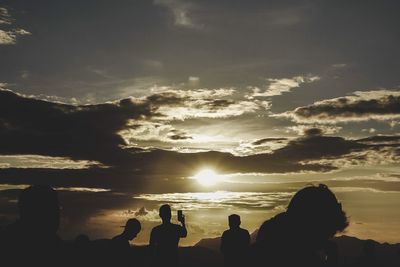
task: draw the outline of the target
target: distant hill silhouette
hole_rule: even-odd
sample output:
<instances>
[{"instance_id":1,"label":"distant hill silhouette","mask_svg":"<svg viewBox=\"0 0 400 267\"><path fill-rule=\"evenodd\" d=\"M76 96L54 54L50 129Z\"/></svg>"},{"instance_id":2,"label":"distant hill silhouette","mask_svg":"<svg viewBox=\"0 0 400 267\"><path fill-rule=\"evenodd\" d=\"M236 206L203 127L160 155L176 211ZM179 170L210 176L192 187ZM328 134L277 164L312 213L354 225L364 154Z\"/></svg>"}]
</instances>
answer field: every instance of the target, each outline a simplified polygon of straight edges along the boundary
<instances>
[{"instance_id":1,"label":"distant hill silhouette","mask_svg":"<svg viewBox=\"0 0 400 267\"><path fill-rule=\"evenodd\" d=\"M220 250L220 246L221 240L220 242L220 237L216 237L212 238L208 238L202 239L197 243L194 245L197 247L203 247L211 249L219 252ZM257 230L250 234L251 243L254 243L258 232L258 230Z\"/></svg>"},{"instance_id":2,"label":"distant hill silhouette","mask_svg":"<svg viewBox=\"0 0 400 267\"><path fill-rule=\"evenodd\" d=\"M366 240L362 240L354 237L344 235L334 238L334 240L338 245L340 258L339 259L339 266L351 266L357 259L361 255L364 244ZM393 266L400 267L400 243L396 244L381 243L373 241L376 247L376 253L377 263L381 266ZM207 248L215 252L219 252L220 242L220 237L213 238L208 238L200 240L194 247L200 247ZM251 240L253 244L257 235L257 230L251 234Z\"/></svg>"}]
</instances>

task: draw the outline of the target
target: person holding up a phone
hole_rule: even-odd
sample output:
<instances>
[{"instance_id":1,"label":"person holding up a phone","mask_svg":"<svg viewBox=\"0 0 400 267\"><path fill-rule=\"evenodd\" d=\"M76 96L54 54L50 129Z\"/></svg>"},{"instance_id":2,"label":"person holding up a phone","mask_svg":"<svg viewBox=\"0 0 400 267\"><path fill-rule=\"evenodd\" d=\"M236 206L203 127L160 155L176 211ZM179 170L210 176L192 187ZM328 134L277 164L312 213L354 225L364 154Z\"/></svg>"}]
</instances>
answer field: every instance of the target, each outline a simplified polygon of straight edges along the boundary
<instances>
[{"instance_id":1,"label":"person holding up a phone","mask_svg":"<svg viewBox=\"0 0 400 267\"><path fill-rule=\"evenodd\" d=\"M171 223L171 217L172 217L170 204L165 204L160 207L159 211L159 215L162 220L162 224L157 226L153 228L150 237L150 242L149 246L151 258L153 266L178 266L179 261L178 256L178 246L180 238L185 238L187 235L187 230L185 224L185 217L180 209L178 212L178 221L182 224L180 225Z\"/></svg>"}]
</instances>

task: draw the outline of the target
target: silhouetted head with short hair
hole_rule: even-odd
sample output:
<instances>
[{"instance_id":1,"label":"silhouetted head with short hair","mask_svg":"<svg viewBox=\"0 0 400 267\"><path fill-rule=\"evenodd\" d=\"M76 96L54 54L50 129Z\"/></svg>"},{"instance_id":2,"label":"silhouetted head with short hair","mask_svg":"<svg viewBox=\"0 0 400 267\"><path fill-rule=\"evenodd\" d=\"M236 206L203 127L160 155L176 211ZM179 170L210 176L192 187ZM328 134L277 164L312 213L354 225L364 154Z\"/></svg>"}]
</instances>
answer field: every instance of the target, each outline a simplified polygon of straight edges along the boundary
<instances>
[{"instance_id":1,"label":"silhouetted head with short hair","mask_svg":"<svg viewBox=\"0 0 400 267\"><path fill-rule=\"evenodd\" d=\"M135 218L130 218L126 223L125 227L124 232L128 238L130 240L134 239L141 230L141 223Z\"/></svg>"},{"instance_id":2,"label":"silhouetted head with short hair","mask_svg":"<svg viewBox=\"0 0 400 267\"><path fill-rule=\"evenodd\" d=\"M161 206L159 210L159 215L164 223L169 223L171 220L172 215L171 214L171 209L170 205L166 204L165 204Z\"/></svg>"},{"instance_id":3,"label":"silhouetted head with short hair","mask_svg":"<svg viewBox=\"0 0 400 267\"><path fill-rule=\"evenodd\" d=\"M228 217L229 225L230 229L235 229L239 228L240 224L241 224L241 220L239 215L235 214L233 214Z\"/></svg>"},{"instance_id":4,"label":"silhouetted head with short hair","mask_svg":"<svg viewBox=\"0 0 400 267\"><path fill-rule=\"evenodd\" d=\"M314 245L321 245L321 243L334 236L337 232L341 232L349 225L346 215L334 194L326 185L322 184L316 186L308 186L298 191L293 197L288 205L287 212L289 219L295 226L297 230L306 234L310 242L315 242Z\"/></svg>"},{"instance_id":5,"label":"silhouetted head with short hair","mask_svg":"<svg viewBox=\"0 0 400 267\"><path fill-rule=\"evenodd\" d=\"M43 185L32 185L21 192L18 203L20 216L20 220L24 227L33 231L39 235L54 235L57 231L59 227L60 217L60 210L57 192L49 186Z\"/></svg>"}]
</instances>

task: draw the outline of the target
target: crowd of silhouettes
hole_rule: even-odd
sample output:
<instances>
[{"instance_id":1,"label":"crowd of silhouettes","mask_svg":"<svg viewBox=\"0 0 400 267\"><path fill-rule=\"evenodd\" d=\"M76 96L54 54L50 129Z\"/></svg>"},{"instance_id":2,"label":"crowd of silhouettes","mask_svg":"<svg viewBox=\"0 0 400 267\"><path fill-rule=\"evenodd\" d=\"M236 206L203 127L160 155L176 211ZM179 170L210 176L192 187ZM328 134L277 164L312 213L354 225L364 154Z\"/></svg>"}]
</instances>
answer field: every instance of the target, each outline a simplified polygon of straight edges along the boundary
<instances>
[{"instance_id":1,"label":"crowd of silhouettes","mask_svg":"<svg viewBox=\"0 0 400 267\"><path fill-rule=\"evenodd\" d=\"M146 263L136 261L129 242L135 238L141 230L141 223L133 217L127 221L121 233L110 240L99 240L91 241L88 236L82 234L78 236L72 244L61 240L57 234L60 222L60 209L57 192L48 186L38 185L33 185L21 191L18 203L19 217L15 222L3 228L0 233L0 249L2 266L72 266L123 266L128 265L175 266L179 266L178 247L180 238L187 237L187 232L184 215L178 212L178 218L180 225L171 223L171 207L167 204L160 206L159 213L162 223L152 229L148 249L148 259ZM254 244L251 245L249 231L240 227L241 219L239 215L233 214L228 217L229 229L223 232L221 238L220 249L223 256L225 266L263 266L286 267L300 266L315 267L331 267L338 266L338 249L335 242L331 241L335 234L344 230L349 225L347 217L336 197L328 187L324 185L308 186L300 190L294 195L285 211L264 222L260 227ZM359 266L374 266L374 243L366 243L364 250L365 256L358 261Z\"/></svg>"}]
</instances>

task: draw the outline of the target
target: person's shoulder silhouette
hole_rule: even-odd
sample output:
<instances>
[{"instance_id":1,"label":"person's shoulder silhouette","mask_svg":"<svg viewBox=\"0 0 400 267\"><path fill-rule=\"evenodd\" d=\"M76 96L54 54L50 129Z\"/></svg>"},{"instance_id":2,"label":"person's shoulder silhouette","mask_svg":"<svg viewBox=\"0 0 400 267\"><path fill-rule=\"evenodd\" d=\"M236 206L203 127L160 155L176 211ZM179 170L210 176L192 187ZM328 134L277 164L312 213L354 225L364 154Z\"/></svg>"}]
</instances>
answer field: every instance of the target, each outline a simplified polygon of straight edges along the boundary
<instances>
[{"instance_id":1,"label":"person's shoulder silhouette","mask_svg":"<svg viewBox=\"0 0 400 267\"><path fill-rule=\"evenodd\" d=\"M171 213L171 207L167 204L160 206L159 215L162 220L162 224L157 226L152 229L150 237L150 253L152 254L152 258L155 260L154 264L171 265L178 265L178 246L180 238L187 237L187 230L185 224L185 220L183 216L180 219L181 225L171 223L172 214Z\"/></svg>"},{"instance_id":2,"label":"person's shoulder silhouette","mask_svg":"<svg viewBox=\"0 0 400 267\"><path fill-rule=\"evenodd\" d=\"M346 215L336 197L330 189L325 185L322 184L317 186L308 186L300 190L294 195L289 204L286 211L279 214L263 223L260 228L257 237L256 242L259 260L270 263L276 266L321 266L326 264L326 259L321 259L318 254L318 251L325 250L327 241L337 233L343 231L348 225L348 221Z\"/></svg>"},{"instance_id":3,"label":"person's shoulder silhouette","mask_svg":"<svg viewBox=\"0 0 400 267\"><path fill-rule=\"evenodd\" d=\"M61 251L62 243L57 235L57 231L59 227L60 219L60 210L57 192L49 186L43 185L33 185L21 191L18 202L19 214L19 219L15 222L5 228L2 240L2 248L8 259L13 261L15 265L22 264L30 258L32 262L40 263L51 262L56 255ZM44 250L48 253L43 254Z\"/></svg>"},{"instance_id":4,"label":"person's shoulder silhouette","mask_svg":"<svg viewBox=\"0 0 400 267\"><path fill-rule=\"evenodd\" d=\"M250 243L250 235L248 231L240 227L241 221L240 216L236 214L233 214L228 217L229 229L223 232L221 238L221 242L220 249L224 256L224 262L225 266L240 266L246 263L247 254Z\"/></svg>"},{"instance_id":5,"label":"person's shoulder silhouette","mask_svg":"<svg viewBox=\"0 0 400 267\"><path fill-rule=\"evenodd\" d=\"M129 241L133 240L138 234L141 230L141 225L139 221L135 218L128 219L125 225L122 233L112 238L112 245L118 248L123 249L129 249L130 247Z\"/></svg>"},{"instance_id":6,"label":"person's shoulder silhouette","mask_svg":"<svg viewBox=\"0 0 400 267\"><path fill-rule=\"evenodd\" d=\"M110 243L109 260L110 264L114 264L122 266L125 263L131 261L132 257L132 249L129 242L135 238L141 230L141 224L136 218L132 218L127 220L125 226L120 226L124 228L122 233L112 238Z\"/></svg>"}]
</instances>

